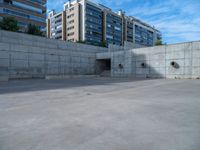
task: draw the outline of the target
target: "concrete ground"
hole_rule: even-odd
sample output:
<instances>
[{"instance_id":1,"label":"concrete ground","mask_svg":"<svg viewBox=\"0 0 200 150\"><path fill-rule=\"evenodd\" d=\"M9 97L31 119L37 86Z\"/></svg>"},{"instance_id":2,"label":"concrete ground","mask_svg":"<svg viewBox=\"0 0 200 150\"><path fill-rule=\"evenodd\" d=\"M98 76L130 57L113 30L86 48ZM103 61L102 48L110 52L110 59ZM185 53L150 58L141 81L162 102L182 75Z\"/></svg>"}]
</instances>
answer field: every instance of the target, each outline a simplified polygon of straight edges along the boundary
<instances>
[{"instance_id":1,"label":"concrete ground","mask_svg":"<svg viewBox=\"0 0 200 150\"><path fill-rule=\"evenodd\" d=\"M110 78L92 78L90 79L80 79L58 80L31 80L0 82L0 150L200 150L200 80L166 80L162 79L156 80L108 79Z\"/></svg>"}]
</instances>

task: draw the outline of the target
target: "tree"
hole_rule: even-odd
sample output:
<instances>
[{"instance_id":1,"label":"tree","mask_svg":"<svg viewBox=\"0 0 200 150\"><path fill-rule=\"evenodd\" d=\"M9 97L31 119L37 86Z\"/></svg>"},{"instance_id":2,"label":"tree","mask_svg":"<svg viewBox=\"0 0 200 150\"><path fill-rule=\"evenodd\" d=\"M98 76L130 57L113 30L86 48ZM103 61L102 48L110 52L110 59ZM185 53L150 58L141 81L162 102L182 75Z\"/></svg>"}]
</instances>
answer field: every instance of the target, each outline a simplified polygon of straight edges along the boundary
<instances>
[{"instance_id":1,"label":"tree","mask_svg":"<svg viewBox=\"0 0 200 150\"><path fill-rule=\"evenodd\" d=\"M4 0L4 2L11 4L13 3L12 0Z\"/></svg>"},{"instance_id":2,"label":"tree","mask_svg":"<svg viewBox=\"0 0 200 150\"><path fill-rule=\"evenodd\" d=\"M162 42L162 40L157 40L155 44L156 46L163 45Z\"/></svg>"},{"instance_id":3,"label":"tree","mask_svg":"<svg viewBox=\"0 0 200 150\"><path fill-rule=\"evenodd\" d=\"M7 30L15 32L19 30L18 22L12 17L4 17L0 22L0 28L4 30Z\"/></svg>"},{"instance_id":4,"label":"tree","mask_svg":"<svg viewBox=\"0 0 200 150\"><path fill-rule=\"evenodd\" d=\"M42 32L40 31L39 27L33 24L29 24L28 27L27 33L30 34L35 35L42 36Z\"/></svg>"},{"instance_id":5,"label":"tree","mask_svg":"<svg viewBox=\"0 0 200 150\"><path fill-rule=\"evenodd\" d=\"M107 41L105 40L103 40L101 44L102 47L107 47Z\"/></svg>"}]
</instances>

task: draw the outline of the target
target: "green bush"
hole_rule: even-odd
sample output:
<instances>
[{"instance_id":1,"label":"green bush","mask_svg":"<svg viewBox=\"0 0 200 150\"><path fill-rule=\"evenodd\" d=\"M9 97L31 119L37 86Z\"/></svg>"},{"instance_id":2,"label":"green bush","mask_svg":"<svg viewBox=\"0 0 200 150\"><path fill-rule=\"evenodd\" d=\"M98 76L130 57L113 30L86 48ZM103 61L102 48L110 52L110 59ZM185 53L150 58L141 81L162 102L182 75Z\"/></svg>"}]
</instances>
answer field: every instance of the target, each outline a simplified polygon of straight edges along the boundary
<instances>
[{"instance_id":1,"label":"green bush","mask_svg":"<svg viewBox=\"0 0 200 150\"><path fill-rule=\"evenodd\" d=\"M39 27L33 24L29 24L28 26L27 33L33 35L43 36L41 35L44 34L40 31Z\"/></svg>"},{"instance_id":2,"label":"green bush","mask_svg":"<svg viewBox=\"0 0 200 150\"><path fill-rule=\"evenodd\" d=\"M107 47L107 41L104 40L104 42L103 40L101 46L103 47Z\"/></svg>"},{"instance_id":3,"label":"green bush","mask_svg":"<svg viewBox=\"0 0 200 150\"><path fill-rule=\"evenodd\" d=\"M157 40L155 44L156 46L163 45L162 40Z\"/></svg>"},{"instance_id":4,"label":"green bush","mask_svg":"<svg viewBox=\"0 0 200 150\"><path fill-rule=\"evenodd\" d=\"M15 32L19 30L19 28L17 20L16 20L12 17L4 17L0 22L0 27L1 29Z\"/></svg>"}]
</instances>

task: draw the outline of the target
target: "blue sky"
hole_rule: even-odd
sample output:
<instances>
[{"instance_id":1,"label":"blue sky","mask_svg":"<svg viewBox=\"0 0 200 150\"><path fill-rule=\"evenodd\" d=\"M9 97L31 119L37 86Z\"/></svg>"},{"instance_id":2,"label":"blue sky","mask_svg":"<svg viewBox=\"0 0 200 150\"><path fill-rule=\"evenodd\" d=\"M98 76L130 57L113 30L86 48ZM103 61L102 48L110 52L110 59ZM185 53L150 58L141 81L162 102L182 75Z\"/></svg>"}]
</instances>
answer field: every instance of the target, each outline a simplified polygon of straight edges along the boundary
<instances>
[{"instance_id":1,"label":"blue sky","mask_svg":"<svg viewBox=\"0 0 200 150\"><path fill-rule=\"evenodd\" d=\"M121 9L125 11L127 15L130 15L140 19L159 29L162 33L163 37L163 42L166 42L168 44L190 41L200 40L200 0L94 0L92 1L100 3L113 9L113 11L117 11ZM48 0L48 10L54 9L58 11L62 10L64 1L65 2L69 0Z\"/></svg>"}]
</instances>

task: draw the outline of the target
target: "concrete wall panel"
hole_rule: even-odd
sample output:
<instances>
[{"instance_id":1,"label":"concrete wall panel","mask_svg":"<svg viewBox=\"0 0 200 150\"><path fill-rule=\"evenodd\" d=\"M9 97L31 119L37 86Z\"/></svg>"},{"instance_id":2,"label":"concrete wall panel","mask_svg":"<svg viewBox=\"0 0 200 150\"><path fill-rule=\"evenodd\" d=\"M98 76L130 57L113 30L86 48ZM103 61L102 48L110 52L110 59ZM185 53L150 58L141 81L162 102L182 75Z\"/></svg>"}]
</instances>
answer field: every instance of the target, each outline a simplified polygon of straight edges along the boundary
<instances>
[{"instance_id":1,"label":"concrete wall panel","mask_svg":"<svg viewBox=\"0 0 200 150\"><path fill-rule=\"evenodd\" d=\"M80 44L55 40L48 39L36 36L26 35L28 34L22 34L4 31L0 30L0 34L3 36L0 36L0 74L9 76L9 78L24 78L41 77L45 77L45 75L69 75L75 74L80 75L91 74L95 74L96 63L96 52L104 52L109 50L101 47L89 46L91 45Z\"/></svg>"},{"instance_id":2,"label":"concrete wall panel","mask_svg":"<svg viewBox=\"0 0 200 150\"><path fill-rule=\"evenodd\" d=\"M122 51L112 52L111 57L112 64L113 68L112 72L111 70L113 76L118 76L122 77L122 76L126 77L129 72L129 76L131 72L132 77L141 77L156 78L160 77L165 78L199 78L200 74L199 70L200 66L200 42L188 42L190 43L185 43L179 44L160 46L145 48L134 49L127 51ZM123 70L119 70L116 66L120 63L125 64L125 68ZM131 59L126 59L129 57L125 57L127 52L131 52L133 54L127 56L131 56ZM174 62L179 65L178 66L177 68L173 67L170 63ZM145 67L142 67L141 63L145 63ZM128 62L131 61L131 63Z\"/></svg>"}]
</instances>

